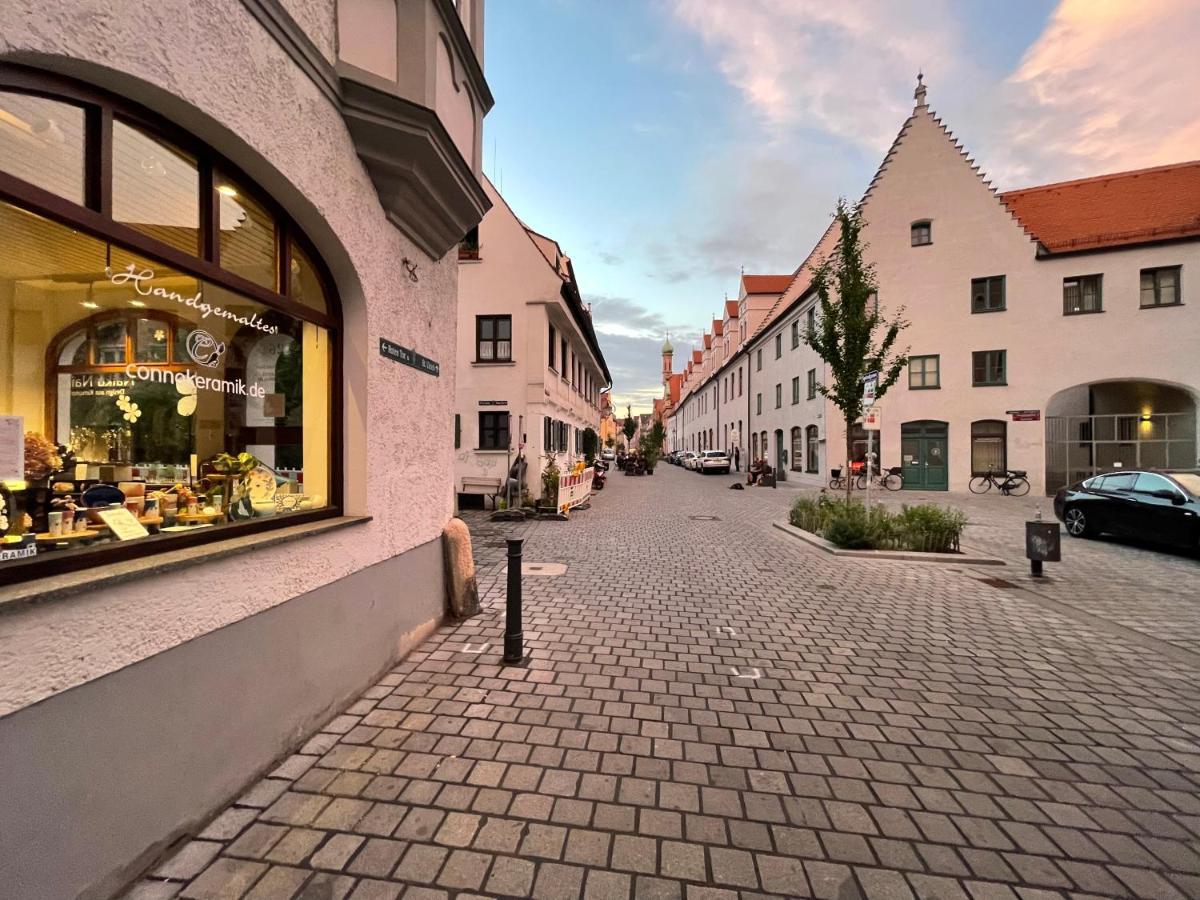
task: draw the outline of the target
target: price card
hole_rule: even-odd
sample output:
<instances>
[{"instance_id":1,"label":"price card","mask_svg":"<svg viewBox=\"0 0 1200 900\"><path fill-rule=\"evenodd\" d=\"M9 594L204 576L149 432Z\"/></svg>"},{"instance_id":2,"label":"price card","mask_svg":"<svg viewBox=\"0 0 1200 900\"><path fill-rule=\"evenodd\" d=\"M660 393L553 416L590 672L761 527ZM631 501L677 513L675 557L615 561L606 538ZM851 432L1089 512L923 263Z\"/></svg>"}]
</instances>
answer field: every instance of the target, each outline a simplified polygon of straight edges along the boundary
<instances>
[{"instance_id":1,"label":"price card","mask_svg":"<svg viewBox=\"0 0 1200 900\"><path fill-rule=\"evenodd\" d=\"M148 536L149 532L127 508L112 508L100 512L99 517L109 528L114 536L120 541L131 540Z\"/></svg>"},{"instance_id":2,"label":"price card","mask_svg":"<svg viewBox=\"0 0 1200 900\"><path fill-rule=\"evenodd\" d=\"M24 439L23 416L0 416L0 481L22 481L24 477Z\"/></svg>"}]
</instances>

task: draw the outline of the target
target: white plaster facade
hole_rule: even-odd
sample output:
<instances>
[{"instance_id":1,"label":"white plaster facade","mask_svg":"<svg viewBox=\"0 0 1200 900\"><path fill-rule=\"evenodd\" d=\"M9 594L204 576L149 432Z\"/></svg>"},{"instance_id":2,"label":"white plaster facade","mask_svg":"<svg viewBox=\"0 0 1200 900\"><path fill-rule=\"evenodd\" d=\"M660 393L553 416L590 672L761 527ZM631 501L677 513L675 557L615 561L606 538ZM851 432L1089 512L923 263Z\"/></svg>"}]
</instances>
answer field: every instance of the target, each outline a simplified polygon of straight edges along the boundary
<instances>
[{"instance_id":1,"label":"white plaster facade","mask_svg":"<svg viewBox=\"0 0 1200 900\"><path fill-rule=\"evenodd\" d=\"M535 499L541 492L540 477L551 455L562 472L581 457L583 431L591 427L599 440L602 394L610 385L610 377L590 323L590 313L581 305L572 265L556 242L526 227L488 180L485 186L493 205L479 226L479 258L459 260L458 373L455 410L459 427L454 469L457 492L478 495L503 482L518 453L525 453L527 489ZM481 359L476 346L478 317L509 317L511 349L507 360ZM508 415L509 440L505 446L484 448L481 440L482 416ZM546 421L564 424L570 431L565 435L551 433L548 440Z\"/></svg>"},{"instance_id":2,"label":"white plaster facade","mask_svg":"<svg viewBox=\"0 0 1200 900\"><path fill-rule=\"evenodd\" d=\"M432 212L407 222L382 189L381 167L398 162L366 153L345 104L360 85L335 57L338 5L332 0L281 3L230 0L40 3L6 3L0 61L69 76L140 104L203 140L242 169L304 229L334 276L343 315L343 451L344 513L360 522L206 562L204 552L159 561L179 571L123 565L91 569L92 586L62 576L0 589L0 746L13 747L45 737L36 768L23 776L7 754L0 781L8 812L0 812L0 879L9 897L106 896L154 856L156 849L224 803L293 743L438 624L443 612L439 534L454 510L452 427L458 263L445 235L457 240L485 208L478 178L478 122L491 103L476 60L462 58L462 47L482 49L482 0L471 2L473 29L466 37L449 1L424 3L421 35L453 57L458 93L469 92L475 118L468 141L460 113L447 113L461 149L438 147L447 175L428 170L458 191L435 229ZM155 677L190 680L192 692L167 720L142 721L135 701L122 720L92 723L86 706L69 714L78 733L92 735L86 756L48 738L74 700L136 682L150 658L165 665L179 652L198 653L215 638L253 633L270 642L249 652L275 663L236 694L205 690L206 679L220 679L221 660ZM362 642L362 658L320 678L303 664L326 636L317 628L263 633L279 608L300 609L303 603L370 605L378 640ZM395 340L441 363L440 378L382 358L379 339ZM260 706L276 678L306 686L293 707ZM376 78L370 86L385 104L417 89L411 83ZM462 100L437 99L435 111L410 108L429 127L419 132L434 147L438 111ZM220 709L223 734L192 733ZM196 758L171 758L169 748L195 744ZM392 183L400 194L421 195L400 173ZM420 577L389 582L385 575L414 569ZM135 792L138 814L124 815ZM325 649L336 653L332 624ZM415 264L412 278L401 260Z\"/></svg>"},{"instance_id":3,"label":"white plaster facade","mask_svg":"<svg viewBox=\"0 0 1200 900\"><path fill-rule=\"evenodd\" d=\"M1190 273L1200 267L1200 242L1193 232L1122 245L1119 240L1087 251L1069 252L1045 245L1018 220L926 104L922 88L912 116L905 123L864 198L864 239L879 282L878 302L884 315L903 307L910 324L899 341L915 356L937 356L940 362L938 388L911 387L907 370L881 401L882 426L874 448L883 467L906 465L906 486L965 490L974 471L972 426L1002 427L1005 466L1027 471L1033 492L1041 494L1115 463L1165 466L1161 439L1169 429L1172 468L1199 467L1195 422L1200 386L1194 361L1200 351L1200 319L1189 294ZM749 421L741 436L743 453L762 454L762 435L766 433L768 461L788 476L817 484L828 482L830 468L845 464L845 427L840 411L821 398L808 400L808 370L825 379L825 366L805 344L792 348L791 323L814 303L807 278L795 277L783 295L765 309L742 296L741 313L748 338L730 349L724 370L713 371L702 352L684 370L684 394L666 422L675 447L694 450L700 434L745 413ZM1138 300L1142 270L1181 266L1182 304L1144 309ZM1102 277L1102 313L1065 315L1064 281L1087 275ZM1001 312L972 313L972 279L1004 275L1006 302ZM973 387L972 352L1005 350L1005 384ZM792 428L801 427L808 470L809 424L819 426L815 472L793 473ZM712 408L714 384L723 398L723 382L740 367L747 371L747 397L733 399L739 408ZM1128 430L1103 447L1081 450L1081 428ZM944 460L945 480L922 482L921 454L929 451ZM831 253L837 231L829 229L797 273ZM932 242L913 246L912 225L930 222ZM1121 416L1122 422L1083 423L1088 414ZM1022 421L1010 411L1037 411L1039 421ZM792 405L792 381L799 378L800 402ZM940 437L920 439L915 432L928 427Z\"/></svg>"}]
</instances>

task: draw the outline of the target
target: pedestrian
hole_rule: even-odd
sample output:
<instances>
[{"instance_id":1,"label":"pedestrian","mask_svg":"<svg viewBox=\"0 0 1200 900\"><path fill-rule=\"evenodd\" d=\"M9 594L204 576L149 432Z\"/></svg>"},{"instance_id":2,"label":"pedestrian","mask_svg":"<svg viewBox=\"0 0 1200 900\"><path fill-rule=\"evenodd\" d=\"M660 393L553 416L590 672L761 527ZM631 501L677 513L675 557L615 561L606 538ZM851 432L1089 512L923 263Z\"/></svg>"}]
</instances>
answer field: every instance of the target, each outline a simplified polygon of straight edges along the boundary
<instances>
[{"instance_id":1,"label":"pedestrian","mask_svg":"<svg viewBox=\"0 0 1200 900\"><path fill-rule=\"evenodd\" d=\"M740 451L739 447L735 445L733 452L733 458L734 462L735 470L740 472Z\"/></svg>"}]
</instances>

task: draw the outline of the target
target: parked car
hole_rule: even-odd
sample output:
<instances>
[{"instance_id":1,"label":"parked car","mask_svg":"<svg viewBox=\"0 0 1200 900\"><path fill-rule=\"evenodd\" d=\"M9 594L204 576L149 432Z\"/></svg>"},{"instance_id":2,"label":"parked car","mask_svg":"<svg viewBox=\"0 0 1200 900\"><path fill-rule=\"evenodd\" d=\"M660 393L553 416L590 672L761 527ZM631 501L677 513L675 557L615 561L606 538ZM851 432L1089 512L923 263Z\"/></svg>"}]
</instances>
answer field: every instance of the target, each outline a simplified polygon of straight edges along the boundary
<instances>
[{"instance_id":1,"label":"parked car","mask_svg":"<svg viewBox=\"0 0 1200 900\"><path fill-rule=\"evenodd\" d=\"M1067 533L1074 537L1094 537L1104 533L1147 540L1200 550L1200 475L1192 473L1172 473L1141 471L1119 471L1093 477L1058 491L1054 501L1055 514L1064 523Z\"/></svg>"},{"instance_id":2,"label":"parked car","mask_svg":"<svg viewBox=\"0 0 1200 900\"><path fill-rule=\"evenodd\" d=\"M703 474L715 473L720 474L728 474L731 469L731 462L728 455L723 450L709 450L703 452L695 464L696 469Z\"/></svg>"},{"instance_id":3,"label":"parked car","mask_svg":"<svg viewBox=\"0 0 1200 900\"><path fill-rule=\"evenodd\" d=\"M677 464L688 470L693 469L693 464L697 457L697 453L690 451L682 451L679 456L679 461Z\"/></svg>"},{"instance_id":4,"label":"parked car","mask_svg":"<svg viewBox=\"0 0 1200 900\"><path fill-rule=\"evenodd\" d=\"M601 458L610 463L616 459L616 454L614 450L610 448L606 448L601 453Z\"/></svg>"}]
</instances>

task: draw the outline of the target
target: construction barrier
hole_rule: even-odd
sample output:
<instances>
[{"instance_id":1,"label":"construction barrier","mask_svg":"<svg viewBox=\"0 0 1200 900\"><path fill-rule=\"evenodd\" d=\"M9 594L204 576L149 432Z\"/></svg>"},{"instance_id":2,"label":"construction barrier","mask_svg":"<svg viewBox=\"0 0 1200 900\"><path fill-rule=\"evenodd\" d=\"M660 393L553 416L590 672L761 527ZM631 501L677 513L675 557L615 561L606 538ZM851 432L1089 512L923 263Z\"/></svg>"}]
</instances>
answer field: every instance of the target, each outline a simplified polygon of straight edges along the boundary
<instances>
[{"instance_id":1,"label":"construction barrier","mask_svg":"<svg viewBox=\"0 0 1200 900\"><path fill-rule=\"evenodd\" d=\"M569 474L560 476L559 485L558 501L559 509L563 511L576 507L586 502L590 496L594 472L593 468L588 467L580 474Z\"/></svg>"}]
</instances>

